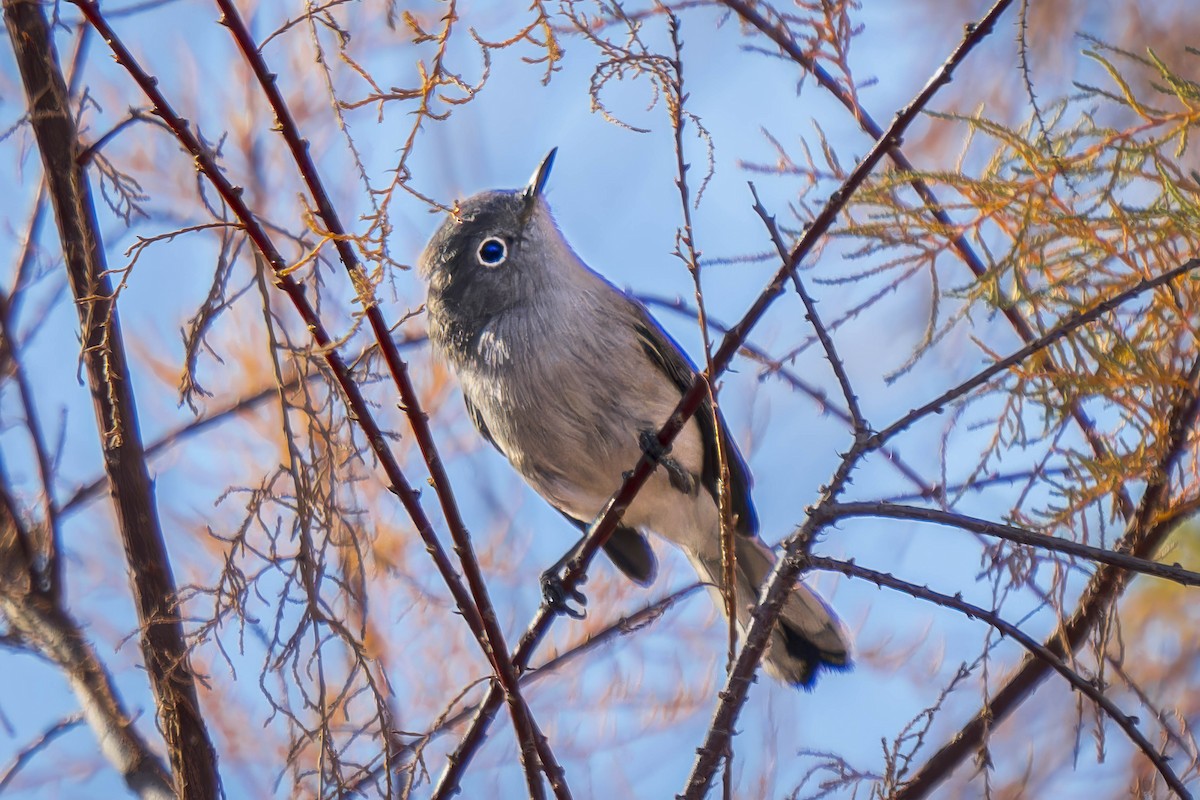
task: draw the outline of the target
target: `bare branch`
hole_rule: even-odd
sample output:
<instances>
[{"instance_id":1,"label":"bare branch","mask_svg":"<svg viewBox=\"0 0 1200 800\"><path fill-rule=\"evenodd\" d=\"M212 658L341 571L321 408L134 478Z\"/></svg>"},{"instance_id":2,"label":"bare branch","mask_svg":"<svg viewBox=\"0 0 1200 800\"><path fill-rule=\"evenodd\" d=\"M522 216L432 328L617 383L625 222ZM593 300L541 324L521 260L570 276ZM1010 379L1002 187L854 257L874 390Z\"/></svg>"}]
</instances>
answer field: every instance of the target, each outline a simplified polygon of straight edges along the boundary
<instances>
[{"instance_id":1,"label":"bare branch","mask_svg":"<svg viewBox=\"0 0 1200 800\"><path fill-rule=\"evenodd\" d=\"M1191 798L1190 793L1168 763L1167 757L1160 753L1146 738L1138 728L1136 718L1126 715L1091 681L1084 678L1064 661L1060 653L1034 639L996 613L968 603L957 596L953 597L895 578L888 574L833 559L813 556L809 559L813 568L840 572L849 577L864 578L878 585L898 590L913 597L958 611L970 618L983 621L1019 643L1028 651L1027 659L1034 659L1043 665L1043 669L1056 671L1068 681L1072 687L1104 710L1105 714L1117 725L1152 764L1179 798Z\"/></svg>"},{"instance_id":2,"label":"bare branch","mask_svg":"<svg viewBox=\"0 0 1200 800\"><path fill-rule=\"evenodd\" d=\"M969 531L1048 551L1061 553L1133 572L1152 576L1187 586L1200 586L1200 573L1174 565L1164 564L1118 551L1113 551L1012 526L988 521L948 511L882 502L840 502L828 505L820 512L832 522L845 518L858 517L871 517L918 520Z\"/></svg>"},{"instance_id":3,"label":"bare branch","mask_svg":"<svg viewBox=\"0 0 1200 800\"><path fill-rule=\"evenodd\" d=\"M78 138L66 84L56 62L50 31L41 5L33 0L4 0L4 13L31 109L30 121L38 142L51 201L54 206L69 280L76 298L84 345L84 360L95 407L98 430L128 564L141 628L139 641L157 703L159 718L170 756L176 792L183 798L211 798L221 793L216 758L202 715L179 616L178 598L147 469L113 291L108 278L87 179L77 159Z\"/></svg>"},{"instance_id":4,"label":"bare branch","mask_svg":"<svg viewBox=\"0 0 1200 800\"><path fill-rule=\"evenodd\" d=\"M883 129L861 105L853 94L842 87L829 73L798 45L782 23L774 24L761 13L758 8L745 0L718 0L769 38L790 58L806 70L851 113L866 133L878 142L883 135ZM945 207L925 180L915 176L916 169L901 150L900 140L889 143L888 157L897 167L913 176L908 181L939 225L948 233L951 244L977 279L981 279L988 274L987 266L951 219ZM1071 415L1078 424L1093 451L1099 456L1109 456L1111 450L1082 406L1079 397L1066 397ZM1023 341L1029 342L1035 338L1034 330L1013 305L1006 305L1000 310ZM1126 488L1122 487L1117 494L1117 502L1126 520L1132 514L1133 504Z\"/></svg>"}]
</instances>

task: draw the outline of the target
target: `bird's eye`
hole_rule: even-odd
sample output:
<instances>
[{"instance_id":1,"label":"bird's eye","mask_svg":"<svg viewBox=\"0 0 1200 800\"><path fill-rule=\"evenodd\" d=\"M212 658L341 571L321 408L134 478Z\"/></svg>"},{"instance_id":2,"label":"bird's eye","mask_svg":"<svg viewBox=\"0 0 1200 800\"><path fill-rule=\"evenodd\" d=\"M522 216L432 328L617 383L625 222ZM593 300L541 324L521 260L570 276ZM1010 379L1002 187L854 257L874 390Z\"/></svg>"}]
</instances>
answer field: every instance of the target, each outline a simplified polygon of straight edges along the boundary
<instances>
[{"instance_id":1,"label":"bird's eye","mask_svg":"<svg viewBox=\"0 0 1200 800\"><path fill-rule=\"evenodd\" d=\"M504 263L507 257L507 245L503 240L496 237L490 237L481 242L478 252L478 260L481 265L492 268L499 266Z\"/></svg>"}]
</instances>

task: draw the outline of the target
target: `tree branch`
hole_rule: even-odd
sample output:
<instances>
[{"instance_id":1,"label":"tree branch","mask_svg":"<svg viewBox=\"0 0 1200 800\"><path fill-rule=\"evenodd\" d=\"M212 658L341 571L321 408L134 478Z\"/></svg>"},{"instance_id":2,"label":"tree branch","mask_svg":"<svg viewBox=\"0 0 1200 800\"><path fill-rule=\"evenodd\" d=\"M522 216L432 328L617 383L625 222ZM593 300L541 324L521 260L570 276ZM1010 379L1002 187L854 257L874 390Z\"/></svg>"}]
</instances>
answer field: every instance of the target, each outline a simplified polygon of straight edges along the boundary
<instances>
[{"instance_id":1,"label":"tree branch","mask_svg":"<svg viewBox=\"0 0 1200 800\"><path fill-rule=\"evenodd\" d=\"M811 541L820 527L819 514L813 512L786 544L786 555L775 564L754 611L737 664L728 676L704 742L697 752L697 758L680 797L686 800L698 800L704 796L732 736L736 720L745 702L749 687L787 595L807 561ZM789 275L808 251L805 245L812 237L824 234L837 212L889 149L900 141L903 132L939 89L950 81L953 71L973 49L991 33L997 20L1013 0L997 0L977 25L968 26L962 40L914 99L898 113L890 128L874 145L802 236L781 274ZM822 493L816 511L836 500L863 454L871 449L873 441L884 442L877 436L856 436L855 443ZM734 330L745 329L745 319Z\"/></svg>"},{"instance_id":2,"label":"tree branch","mask_svg":"<svg viewBox=\"0 0 1200 800\"><path fill-rule=\"evenodd\" d=\"M407 367L391 339L391 331L374 297L372 284L358 258L354 246L323 184L297 124L278 87L277 77L270 69L232 0L215 0L221 12L221 24L226 26L253 72L276 117L277 126L310 193L356 291L366 317L400 395L401 402L429 471L473 600L479 610L484 637L480 643L494 668L510 709L531 796L540 798L542 791L536 772L540 761L559 800L569 798L564 775L547 741L535 731L536 724L520 691L516 671L508 657L508 647L494 611L480 567L421 404Z\"/></svg>"},{"instance_id":3,"label":"tree branch","mask_svg":"<svg viewBox=\"0 0 1200 800\"><path fill-rule=\"evenodd\" d=\"M1196 423L1200 405L1200 359L1196 359L1186 376L1186 382L1169 417L1163 455L1116 550L1143 559L1149 559L1178 523L1180 517L1165 510L1171 475L1187 448L1187 440ZM895 796L895 800L913 800L927 796L958 766L982 745L988 730L1010 715L1048 675L1049 668L1043 661L1027 656L1017 671L977 714L922 766L915 776ZM1130 572L1115 566L1104 566L1092 576L1074 612L1044 644L1057 658L1077 652L1099 621L1128 585Z\"/></svg>"},{"instance_id":4,"label":"tree branch","mask_svg":"<svg viewBox=\"0 0 1200 800\"><path fill-rule=\"evenodd\" d=\"M834 559L813 556L810 561L813 568L839 572L849 577L867 579L877 585L895 589L916 598L958 611L970 618L983 621L1016 641L1028 651L1026 660L1036 660L1045 672L1056 671L1065 678L1072 687L1098 705L1122 730L1134 745L1147 757L1175 794L1182 798L1191 798L1190 793L1168 763L1166 756L1158 752L1137 726L1137 719L1126 714L1093 683L1080 675L1065 662L1061 653L1046 645L1041 644L1018 627L1006 621L994 611L990 611L963 601L959 596L952 597L896 578L891 575Z\"/></svg>"},{"instance_id":5,"label":"tree branch","mask_svg":"<svg viewBox=\"0 0 1200 800\"><path fill-rule=\"evenodd\" d=\"M746 0L718 0L774 42L785 54L813 76L817 82L848 110L866 133L878 142L883 135L883 129L859 103L854 95L841 87L834 78L797 43L783 23L774 24L759 12L759 8ZM977 279L983 278L989 270L962 233L952 233L957 227L928 183L916 175L916 169L901 150L899 140L888 147L888 158L900 169L909 175L908 181L939 225L946 231L951 244ZM1102 437L1076 396L1067 399L1070 415L1079 426L1094 453L1099 457L1111 457L1109 445ZM1027 343L1035 339L1035 331L1012 305L1000 309L1019 337ZM1122 487L1117 493L1116 502L1127 521L1133 512L1133 503L1126 488ZM1048 364L1050 371L1057 371L1056 365Z\"/></svg>"},{"instance_id":6,"label":"tree branch","mask_svg":"<svg viewBox=\"0 0 1200 800\"><path fill-rule=\"evenodd\" d=\"M1177 565L1170 565L1139 557L1123 552L1104 549L1014 526L997 523L939 509L902 505L885 502L846 502L827 505L822 512L831 524L840 519L855 517L872 517L917 520L961 529L1045 550L1061 553L1133 572L1171 581L1186 586L1200 586L1200 574Z\"/></svg>"},{"instance_id":7,"label":"tree branch","mask_svg":"<svg viewBox=\"0 0 1200 800\"><path fill-rule=\"evenodd\" d=\"M129 371L111 283L107 273L87 178L77 160L79 141L67 88L57 61L43 6L35 0L3 0L4 14L30 107L30 120L41 154L48 191L55 212L65 264L79 314L84 347L83 358L94 403L100 439L141 627L139 637L173 771L175 792L182 798L214 798L221 793L215 753L203 719L183 633L178 597L145 460Z\"/></svg>"}]
</instances>

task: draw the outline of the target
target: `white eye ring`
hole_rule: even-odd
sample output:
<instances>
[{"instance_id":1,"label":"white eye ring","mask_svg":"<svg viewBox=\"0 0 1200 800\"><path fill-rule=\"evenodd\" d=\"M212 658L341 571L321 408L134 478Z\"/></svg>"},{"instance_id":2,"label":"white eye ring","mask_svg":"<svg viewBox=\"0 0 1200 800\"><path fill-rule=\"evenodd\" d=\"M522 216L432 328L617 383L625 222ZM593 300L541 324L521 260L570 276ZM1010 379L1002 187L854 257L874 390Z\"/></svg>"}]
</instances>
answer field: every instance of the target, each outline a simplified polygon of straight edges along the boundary
<instances>
[{"instance_id":1,"label":"white eye ring","mask_svg":"<svg viewBox=\"0 0 1200 800\"><path fill-rule=\"evenodd\" d=\"M508 253L508 247L504 240L493 236L483 240L478 248L477 257L479 264L488 268L494 268L500 266L506 261Z\"/></svg>"}]
</instances>

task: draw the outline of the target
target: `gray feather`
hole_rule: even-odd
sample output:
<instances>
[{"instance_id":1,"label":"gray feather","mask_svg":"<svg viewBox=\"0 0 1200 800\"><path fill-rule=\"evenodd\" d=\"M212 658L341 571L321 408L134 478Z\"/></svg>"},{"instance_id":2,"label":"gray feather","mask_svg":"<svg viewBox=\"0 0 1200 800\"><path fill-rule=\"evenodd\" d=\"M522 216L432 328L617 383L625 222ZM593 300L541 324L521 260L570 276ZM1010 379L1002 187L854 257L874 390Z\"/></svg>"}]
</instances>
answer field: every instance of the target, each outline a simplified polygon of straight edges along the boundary
<instances>
[{"instance_id":1,"label":"gray feather","mask_svg":"<svg viewBox=\"0 0 1200 800\"><path fill-rule=\"evenodd\" d=\"M434 235L419 262L428 286L429 339L457 373L471 419L481 434L503 454L532 487L581 529L594 519L642 453L642 437L658 431L695 379L696 370L675 342L656 323L646 309L585 265L559 232L540 193L550 169L546 161L525 191L480 193L464 201ZM653 580L657 561L643 534L651 530L682 548L704 581L720 581L719 450L724 452L729 468L729 491L738 537L738 604L751 604L774 559L757 537L758 521L751 498L751 475L723 420L706 400L628 509L605 551L627 576L644 585ZM800 584L788 599L772 637L767 669L786 680L808 686L820 667L844 667L850 662L842 625L815 593ZM737 616L742 627L749 621L748 605L740 605Z\"/></svg>"}]
</instances>

